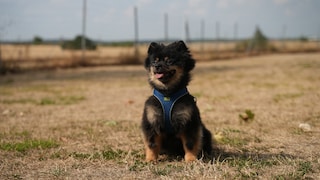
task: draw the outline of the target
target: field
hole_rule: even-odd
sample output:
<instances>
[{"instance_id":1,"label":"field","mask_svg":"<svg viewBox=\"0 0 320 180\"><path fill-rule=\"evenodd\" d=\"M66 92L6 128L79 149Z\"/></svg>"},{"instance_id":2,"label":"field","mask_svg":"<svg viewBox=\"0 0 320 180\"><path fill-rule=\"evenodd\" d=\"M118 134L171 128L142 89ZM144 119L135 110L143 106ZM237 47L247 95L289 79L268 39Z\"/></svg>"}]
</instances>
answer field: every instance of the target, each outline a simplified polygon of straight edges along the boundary
<instances>
[{"instance_id":1,"label":"field","mask_svg":"<svg viewBox=\"0 0 320 180\"><path fill-rule=\"evenodd\" d=\"M189 91L196 97L202 118L208 129L214 134L215 144L215 151L213 159L204 159L191 163L185 163L179 156L175 159L167 159L164 155L156 164L144 162L144 149L140 127L140 123L144 101L152 92L147 82L146 73L142 65L130 66L114 66L38 71L0 76L0 179L203 179L320 179L320 59L320 53L309 53L307 54L282 54L240 58L221 61L212 61L198 62L193 73L193 79L189 86Z\"/></svg>"},{"instance_id":2,"label":"field","mask_svg":"<svg viewBox=\"0 0 320 180\"><path fill-rule=\"evenodd\" d=\"M140 44L138 47L138 56L136 56L134 47L130 46L105 46L99 45L95 51L86 51L84 58L81 50L64 50L58 45L54 45L10 44L0 44L0 58L2 61L3 65L8 71L15 72L37 69L52 69L69 67L90 66L112 65L127 64L134 64L141 63L146 55L148 44ZM249 52L245 47L239 48L240 42L226 41L224 42L203 42L205 43L196 42L188 43L188 46L192 52L194 57L202 61L208 61L220 59L226 59L256 55L258 52ZM285 41L274 40L269 42L271 47L262 54L279 53L316 52L320 51L320 41L301 41L297 40Z\"/></svg>"}]
</instances>

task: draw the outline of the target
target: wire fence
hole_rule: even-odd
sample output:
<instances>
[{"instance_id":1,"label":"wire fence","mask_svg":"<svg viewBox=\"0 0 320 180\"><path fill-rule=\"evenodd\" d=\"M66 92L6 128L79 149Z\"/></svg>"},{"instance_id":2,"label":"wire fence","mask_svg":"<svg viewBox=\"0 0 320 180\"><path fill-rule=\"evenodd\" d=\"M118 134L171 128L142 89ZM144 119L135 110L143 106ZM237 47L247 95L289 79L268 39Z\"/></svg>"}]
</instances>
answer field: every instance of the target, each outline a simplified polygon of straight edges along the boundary
<instances>
[{"instance_id":1,"label":"wire fence","mask_svg":"<svg viewBox=\"0 0 320 180\"><path fill-rule=\"evenodd\" d=\"M21 70L26 69L57 68L80 66L95 66L104 65L127 64L141 64L146 56L148 44L142 44L140 43L138 47L132 46L98 46L96 50L87 50L85 54L85 59L83 59L83 55L81 50L63 50L60 45L42 45L20 44L0 44L1 58L2 65L9 69L17 69ZM320 52L320 46L318 41L302 41L298 40L292 41L285 41L275 40L269 42L271 48L261 52L252 51L248 53L247 49L239 47L242 43L239 41L226 41L222 42L212 41L188 42L188 45L193 56L197 61L206 61L220 59L227 59L260 54L277 53L287 53L310 52ZM137 57L136 50L137 47L139 52Z\"/></svg>"}]
</instances>

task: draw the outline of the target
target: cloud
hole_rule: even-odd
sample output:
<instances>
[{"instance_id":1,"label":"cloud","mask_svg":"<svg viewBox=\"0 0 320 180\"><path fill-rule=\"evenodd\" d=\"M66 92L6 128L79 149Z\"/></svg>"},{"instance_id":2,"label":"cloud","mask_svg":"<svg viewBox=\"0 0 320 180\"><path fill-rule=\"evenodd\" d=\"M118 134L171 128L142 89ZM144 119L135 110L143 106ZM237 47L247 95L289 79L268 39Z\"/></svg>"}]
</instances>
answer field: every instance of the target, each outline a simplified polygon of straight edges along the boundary
<instances>
[{"instance_id":1,"label":"cloud","mask_svg":"<svg viewBox=\"0 0 320 180\"><path fill-rule=\"evenodd\" d=\"M210 4L211 1L209 0L189 0L187 4L188 4L187 7L184 12L186 16L187 15L196 15L203 16L207 14L208 7L212 6Z\"/></svg>"},{"instance_id":2,"label":"cloud","mask_svg":"<svg viewBox=\"0 0 320 180\"><path fill-rule=\"evenodd\" d=\"M288 0L273 0L273 1L275 4L280 5L286 4L290 1Z\"/></svg>"},{"instance_id":3,"label":"cloud","mask_svg":"<svg viewBox=\"0 0 320 180\"><path fill-rule=\"evenodd\" d=\"M230 8L232 6L236 6L240 5L249 4L260 3L256 0L217 0L216 5L219 8L224 8L222 9Z\"/></svg>"},{"instance_id":4,"label":"cloud","mask_svg":"<svg viewBox=\"0 0 320 180\"><path fill-rule=\"evenodd\" d=\"M152 0L137 0L137 4L136 2L137 6L142 7L152 3L154 1Z\"/></svg>"},{"instance_id":5,"label":"cloud","mask_svg":"<svg viewBox=\"0 0 320 180\"><path fill-rule=\"evenodd\" d=\"M217 3L217 7L221 8L225 8L229 7L230 3L229 0L218 0Z\"/></svg>"}]
</instances>

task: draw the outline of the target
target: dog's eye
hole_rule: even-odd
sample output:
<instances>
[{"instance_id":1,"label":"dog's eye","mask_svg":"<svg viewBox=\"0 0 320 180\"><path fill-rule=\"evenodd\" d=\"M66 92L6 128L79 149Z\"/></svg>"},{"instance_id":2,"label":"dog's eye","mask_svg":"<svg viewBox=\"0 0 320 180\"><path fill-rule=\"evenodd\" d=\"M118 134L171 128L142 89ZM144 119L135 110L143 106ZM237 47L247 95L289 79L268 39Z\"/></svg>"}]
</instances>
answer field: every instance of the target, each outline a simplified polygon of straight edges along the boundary
<instances>
[{"instance_id":1,"label":"dog's eye","mask_svg":"<svg viewBox=\"0 0 320 180\"><path fill-rule=\"evenodd\" d=\"M174 59L167 57L164 58L164 59L166 63L166 64L171 65L173 64L174 60Z\"/></svg>"}]
</instances>

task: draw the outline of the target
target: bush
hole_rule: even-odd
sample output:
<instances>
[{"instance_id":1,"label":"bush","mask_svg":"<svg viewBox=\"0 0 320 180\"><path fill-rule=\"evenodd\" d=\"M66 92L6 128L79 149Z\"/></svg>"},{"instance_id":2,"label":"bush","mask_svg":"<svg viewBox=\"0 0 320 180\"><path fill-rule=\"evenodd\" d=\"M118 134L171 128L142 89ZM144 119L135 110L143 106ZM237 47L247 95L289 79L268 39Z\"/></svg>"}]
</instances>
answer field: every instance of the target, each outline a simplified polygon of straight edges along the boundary
<instances>
[{"instance_id":1,"label":"bush","mask_svg":"<svg viewBox=\"0 0 320 180\"><path fill-rule=\"evenodd\" d=\"M262 32L259 28L260 27L257 27L253 36L251 39L245 40L237 43L235 49L237 51L253 51L257 52L270 51L276 51L275 47L273 47L269 44L268 39Z\"/></svg>"},{"instance_id":2,"label":"bush","mask_svg":"<svg viewBox=\"0 0 320 180\"><path fill-rule=\"evenodd\" d=\"M43 39L41 37L37 36L35 36L33 40L33 44L38 45L43 43Z\"/></svg>"},{"instance_id":3,"label":"bush","mask_svg":"<svg viewBox=\"0 0 320 180\"><path fill-rule=\"evenodd\" d=\"M62 49L77 50L81 50L82 48L82 36L80 35L78 36L76 36L74 40L64 42L62 45ZM93 41L88 38L85 38L86 46L86 50L95 50L97 46L96 45Z\"/></svg>"},{"instance_id":4,"label":"bush","mask_svg":"<svg viewBox=\"0 0 320 180\"><path fill-rule=\"evenodd\" d=\"M253 50L262 51L267 50L268 46L268 41L267 37L263 34L259 28L260 27L257 27L254 35L252 40L253 42Z\"/></svg>"}]
</instances>

